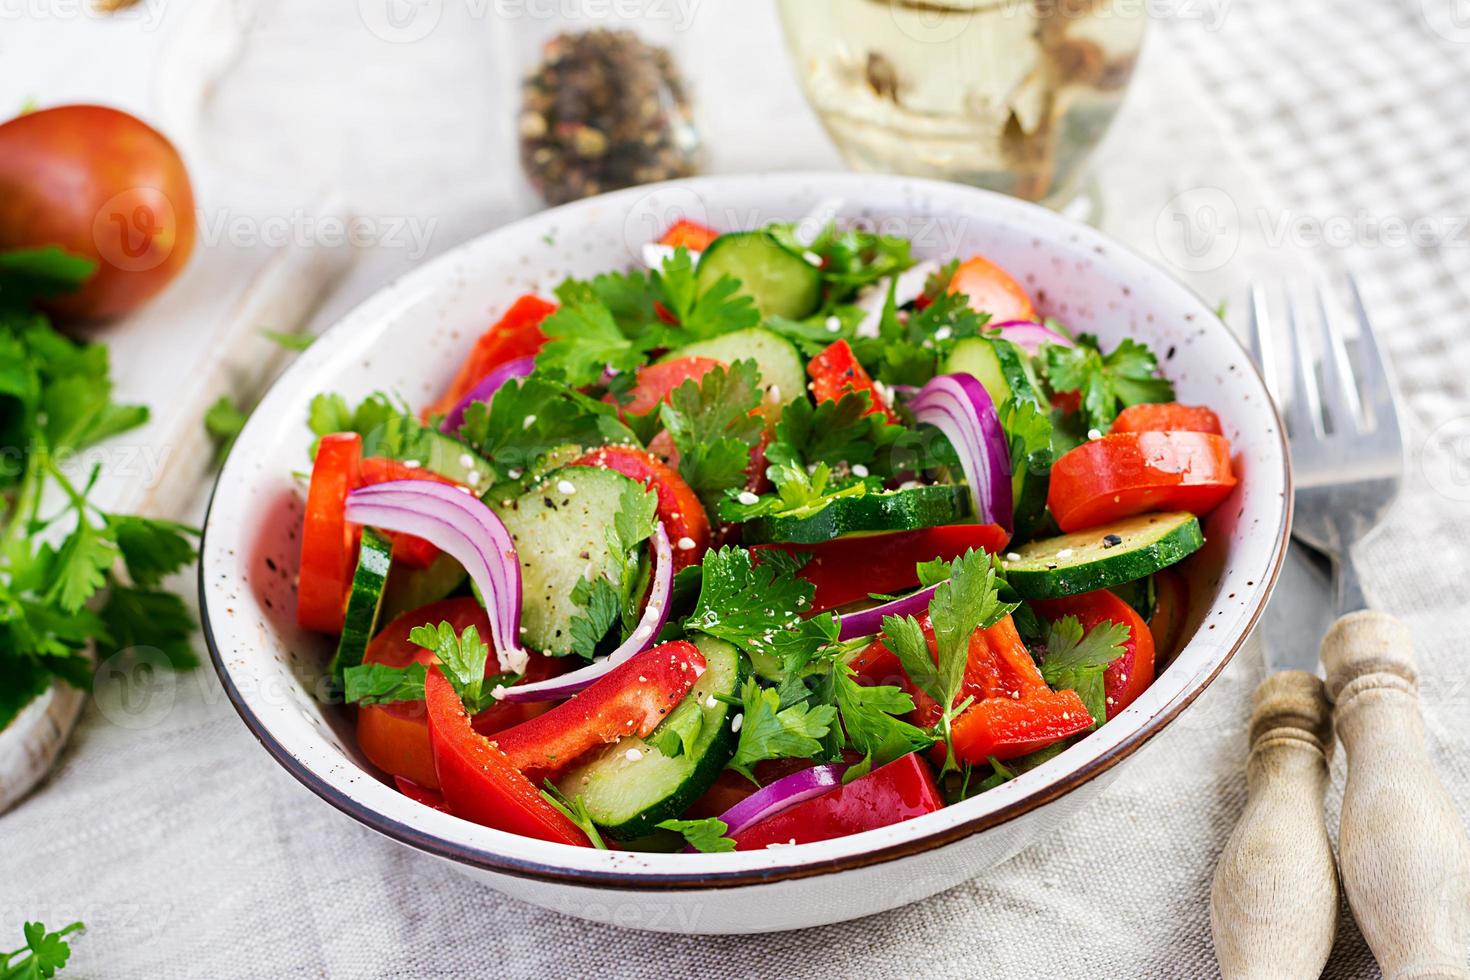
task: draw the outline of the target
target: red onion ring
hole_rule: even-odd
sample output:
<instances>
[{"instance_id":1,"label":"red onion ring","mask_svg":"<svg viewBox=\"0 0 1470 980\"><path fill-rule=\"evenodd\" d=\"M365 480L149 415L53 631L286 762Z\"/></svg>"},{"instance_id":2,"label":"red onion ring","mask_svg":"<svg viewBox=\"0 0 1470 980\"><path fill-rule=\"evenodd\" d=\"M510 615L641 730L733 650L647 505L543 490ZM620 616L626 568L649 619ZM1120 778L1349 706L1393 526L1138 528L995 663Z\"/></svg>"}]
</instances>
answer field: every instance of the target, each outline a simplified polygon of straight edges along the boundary
<instances>
[{"instance_id":1,"label":"red onion ring","mask_svg":"<svg viewBox=\"0 0 1470 980\"><path fill-rule=\"evenodd\" d=\"M937 588L938 584L871 608L839 616L839 640L847 640L876 634L882 631L884 617L890 616L920 615L925 611Z\"/></svg>"},{"instance_id":2,"label":"red onion ring","mask_svg":"<svg viewBox=\"0 0 1470 980\"><path fill-rule=\"evenodd\" d=\"M495 368L474 386L447 415L440 427L441 431L452 434L458 431L463 423L465 413L471 404L482 401L489 401L496 391L511 379L526 377L534 370L535 360L534 356L526 356L505 362Z\"/></svg>"},{"instance_id":3,"label":"red onion ring","mask_svg":"<svg viewBox=\"0 0 1470 980\"><path fill-rule=\"evenodd\" d=\"M461 563L484 595L490 614L491 638L502 671L521 673L526 669L528 654L519 644L522 596L521 574L514 542L504 524L479 498L458 488L427 481L410 480L388 482L352 491L347 497L346 518L349 522L422 537Z\"/></svg>"},{"instance_id":4,"label":"red onion ring","mask_svg":"<svg viewBox=\"0 0 1470 980\"><path fill-rule=\"evenodd\" d=\"M950 440L958 456L974 500L977 522L998 524L1008 531L1012 529L1013 507L1009 442L1002 428L994 403L983 385L973 375L959 373L934 377L909 404L917 421L935 426Z\"/></svg>"},{"instance_id":5,"label":"red onion ring","mask_svg":"<svg viewBox=\"0 0 1470 980\"><path fill-rule=\"evenodd\" d=\"M653 570L650 591L642 616L628 638L606 657L563 675L532 683L495 689L496 699L514 702L533 702L564 699L579 693L624 662L647 649L662 630L668 619L672 585L673 554L663 522L656 525L653 541Z\"/></svg>"},{"instance_id":6,"label":"red onion ring","mask_svg":"<svg viewBox=\"0 0 1470 980\"><path fill-rule=\"evenodd\" d=\"M1022 320L1014 320L995 325L987 325L987 329L999 329L1001 338L1015 343L1033 356L1044 342L1068 348L1075 346L1073 341L1061 334L1039 323Z\"/></svg>"},{"instance_id":7,"label":"red onion ring","mask_svg":"<svg viewBox=\"0 0 1470 980\"><path fill-rule=\"evenodd\" d=\"M727 825L726 836L733 836L770 817L791 807L839 787L849 764L840 763L819 765L784 777L758 790L723 813L719 818ZM691 846L686 852L695 850Z\"/></svg>"}]
</instances>

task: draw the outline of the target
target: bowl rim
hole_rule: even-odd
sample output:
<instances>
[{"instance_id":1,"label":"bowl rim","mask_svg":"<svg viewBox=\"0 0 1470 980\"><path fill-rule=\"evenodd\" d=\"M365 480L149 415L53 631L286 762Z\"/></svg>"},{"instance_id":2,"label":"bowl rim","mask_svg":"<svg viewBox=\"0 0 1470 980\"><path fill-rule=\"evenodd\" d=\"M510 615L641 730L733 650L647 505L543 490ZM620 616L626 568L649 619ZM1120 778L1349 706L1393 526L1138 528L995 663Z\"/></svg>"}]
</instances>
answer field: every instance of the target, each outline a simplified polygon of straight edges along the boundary
<instances>
[{"instance_id":1,"label":"bowl rim","mask_svg":"<svg viewBox=\"0 0 1470 980\"><path fill-rule=\"evenodd\" d=\"M525 879L638 893L733 888L812 877L873 866L934 850L1002 825L1042 807L1105 774L1159 734L1210 686L1251 636L1277 583L1289 540L1294 498L1291 457L1281 415L1254 360L1238 337L1223 322L1211 316L1213 330L1221 331L1242 355L1272 417L1282 465L1282 501L1268 569L1258 583L1255 600L1237 634L1205 670L1194 675L1174 697L1107 748L1013 800L964 820L854 853L763 868L677 872L571 868L456 841L388 815L347 794L292 753L253 710L226 663L210 614L205 563L214 509L227 467L222 467L211 492L202 527L197 574L201 628L213 667L230 701L252 735L285 770L324 801L378 833L415 849L479 870ZM1130 261L1151 269L1208 311L1211 305L1161 264L1102 232L1036 205L990 191L921 178L818 171L795 171L778 173L704 176L624 189L536 213L498 227L454 247L375 291L327 329L326 334L386 306L388 295L419 278L432 279L433 271L483 240L524 222L672 188L696 191L702 186L748 182L751 188L785 179L817 182L825 186L850 183L857 176L870 183L895 182L921 190L972 195L993 207L1036 213L1123 254ZM261 402L290 378L289 369L273 382ZM1201 637L1197 629L1180 653Z\"/></svg>"}]
</instances>

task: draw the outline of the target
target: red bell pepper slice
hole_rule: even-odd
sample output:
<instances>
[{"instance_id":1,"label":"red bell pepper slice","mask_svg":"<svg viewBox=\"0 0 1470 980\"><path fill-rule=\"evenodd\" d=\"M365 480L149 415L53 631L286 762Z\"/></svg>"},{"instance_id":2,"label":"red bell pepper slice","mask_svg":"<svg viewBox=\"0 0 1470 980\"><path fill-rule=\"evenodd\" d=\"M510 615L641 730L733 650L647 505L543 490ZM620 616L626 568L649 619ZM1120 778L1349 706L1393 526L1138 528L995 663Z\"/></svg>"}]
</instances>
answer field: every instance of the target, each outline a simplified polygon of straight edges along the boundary
<instances>
[{"instance_id":1,"label":"red bell pepper slice","mask_svg":"<svg viewBox=\"0 0 1470 980\"><path fill-rule=\"evenodd\" d=\"M1106 697L1106 717L1110 719L1127 707L1152 683L1155 675L1155 642L1149 627L1130 605L1109 590L1099 590L1064 598L1031 602L1032 609L1043 619L1054 621L1068 615L1076 617L1086 632L1104 622L1121 623L1130 629L1130 637L1124 644L1124 654L1106 668L1104 675L1104 689Z\"/></svg>"},{"instance_id":2,"label":"red bell pepper slice","mask_svg":"<svg viewBox=\"0 0 1470 980\"><path fill-rule=\"evenodd\" d=\"M1037 751L1091 727L1094 721L1076 691L1065 690L1038 694L1019 699L996 697L975 702L953 722L952 737L956 758L973 765L983 764L992 757L1004 761Z\"/></svg>"},{"instance_id":3,"label":"red bell pepper slice","mask_svg":"<svg viewBox=\"0 0 1470 980\"><path fill-rule=\"evenodd\" d=\"M705 374L717 367L723 367L724 363L716 359L698 356L689 356L656 363L640 368L637 372L635 384L629 393L628 399L619 409L624 415L643 416L655 411L661 403L668 401L672 392L687 380L699 381ZM613 397L609 395L606 400L612 401Z\"/></svg>"},{"instance_id":4,"label":"red bell pepper slice","mask_svg":"<svg viewBox=\"0 0 1470 980\"><path fill-rule=\"evenodd\" d=\"M1035 321L1039 319L1028 293L1012 276L1000 267L982 256L975 256L960 265L949 283L948 293L967 295L971 309L990 314L992 326L1015 320Z\"/></svg>"},{"instance_id":5,"label":"red bell pepper slice","mask_svg":"<svg viewBox=\"0 0 1470 980\"><path fill-rule=\"evenodd\" d=\"M707 249L719 235L718 232L702 224L686 219L680 219L670 226L658 240L658 244L676 248L682 246L692 251L701 252Z\"/></svg>"},{"instance_id":6,"label":"red bell pepper slice","mask_svg":"<svg viewBox=\"0 0 1470 980\"><path fill-rule=\"evenodd\" d=\"M811 388L817 404L830 400L836 401L849 392L868 392L870 399L870 408L866 414L882 413L890 424L898 424L898 418L879 394L871 378L859 362L846 340L839 340L821 352L808 363L807 369L812 381Z\"/></svg>"},{"instance_id":7,"label":"red bell pepper slice","mask_svg":"<svg viewBox=\"0 0 1470 980\"><path fill-rule=\"evenodd\" d=\"M437 666L428 671L425 689L432 751L440 788L450 811L461 818L522 836L577 846L591 846L587 836L545 798L527 776L520 772L491 740L475 732L457 692Z\"/></svg>"},{"instance_id":8,"label":"red bell pepper slice","mask_svg":"<svg viewBox=\"0 0 1470 980\"><path fill-rule=\"evenodd\" d=\"M424 419L437 415L447 415L482 380L501 364L517 358L536 355L547 340L539 325L557 309L556 305L530 293L517 299L505 314L480 337L447 390L440 398L423 410Z\"/></svg>"},{"instance_id":9,"label":"red bell pepper slice","mask_svg":"<svg viewBox=\"0 0 1470 980\"><path fill-rule=\"evenodd\" d=\"M347 494L360 485L362 438L354 432L325 435L319 442L307 496L302 532L297 611L297 623L306 629L330 633L340 632L344 623L346 605L362 529L344 519Z\"/></svg>"},{"instance_id":10,"label":"red bell pepper slice","mask_svg":"<svg viewBox=\"0 0 1470 980\"><path fill-rule=\"evenodd\" d=\"M942 809L943 800L929 765L914 752L885 765L858 779L778 813L734 835L737 850L756 850L772 846L807 843L831 839L887 826Z\"/></svg>"},{"instance_id":11,"label":"red bell pepper slice","mask_svg":"<svg viewBox=\"0 0 1470 980\"><path fill-rule=\"evenodd\" d=\"M368 457L362 461L361 472L362 486L368 486L388 482L407 480L431 481L450 486L460 486L456 481L420 467L411 466L404 461L380 457ZM439 549L424 539L396 532L386 532L392 543L392 558L394 562L414 569L425 569L439 556Z\"/></svg>"},{"instance_id":12,"label":"red bell pepper slice","mask_svg":"<svg viewBox=\"0 0 1470 980\"><path fill-rule=\"evenodd\" d=\"M1126 407L1118 415L1110 429L1111 433L1162 431L1193 431L1222 435L1222 429L1217 415L1210 408L1202 406L1191 406L1173 402L1169 403L1142 403Z\"/></svg>"},{"instance_id":13,"label":"red bell pepper slice","mask_svg":"<svg viewBox=\"0 0 1470 980\"><path fill-rule=\"evenodd\" d=\"M708 517L698 497L689 485L678 473L649 452L628 446L604 446L581 457L569 465L610 469L653 489L658 499L656 518L662 522L673 546L673 567L675 571L699 562L710 544L711 532Z\"/></svg>"},{"instance_id":14,"label":"red bell pepper slice","mask_svg":"<svg viewBox=\"0 0 1470 980\"><path fill-rule=\"evenodd\" d=\"M640 653L609 672L578 695L538 717L497 734L496 743L512 765L521 770L554 771L568 765L589 750L629 735L646 736L678 703L705 669L705 659L691 642L673 641Z\"/></svg>"},{"instance_id":15,"label":"red bell pepper slice","mask_svg":"<svg viewBox=\"0 0 1470 980\"><path fill-rule=\"evenodd\" d=\"M451 812L442 794L435 789L429 789L401 776L394 776L395 787L404 795L422 804L445 813Z\"/></svg>"},{"instance_id":16,"label":"red bell pepper slice","mask_svg":"<svg viewBox=\"0 0 1470 980\"><path fill-rule=\"evenodd\" d=\"M363 705L358 708L356 734L362 753L378 768L391 775L403 777L427 789L437 789L439 784L433 761L426 709L423 701L406 701L377 705ZM472 597L459 597L430 604L397 616L374 637L365 651L364 663L379 663L399 669L415 662L431 665L436 662L435 653L409 641L410 632L417 626L449 622L457 635L473 624L482 637L491 635L487 611ZM489 736L549 711L549 703L498 702L475 716L472 724L478 733ZM560 675L567 667L565 660L532 652L522 682L529 683Z\"/></svg>"},{"instance_id":17,"label":"red bell pepper slice","mask_svg":"<svg viewBox=\"0 0 1470 980\"><path fill-rule=\"evenodd\" d=\"M799 574L816 586L811 611L820 612L869 598L870 593L887 594L911 588L918 585L917 563L934 559L952 560L972 549L993 553L1004 547L1010 536L1000 527L991 523L941 526L908 532L847 536L814 545L770 544L753 546L751 551L780 550L790 554L808 553L811 557Z\"/></svg>"},{"instance_id":18,"label":"red bell pepper slice","mask_svg":"<svg viewBox=\"0 0 1470 980\"><path fill-rule=\"evenodd\" d=\"M1047 503L1062 531L1073 532L1149 511L1185 511L1203 516L1227 497L1237 482L1231 467L1229 442L1220 436L1201 432L1175 431L1111 434L1083 444L1064 454L1053 466Z\"/></svg>"}]
</instances>

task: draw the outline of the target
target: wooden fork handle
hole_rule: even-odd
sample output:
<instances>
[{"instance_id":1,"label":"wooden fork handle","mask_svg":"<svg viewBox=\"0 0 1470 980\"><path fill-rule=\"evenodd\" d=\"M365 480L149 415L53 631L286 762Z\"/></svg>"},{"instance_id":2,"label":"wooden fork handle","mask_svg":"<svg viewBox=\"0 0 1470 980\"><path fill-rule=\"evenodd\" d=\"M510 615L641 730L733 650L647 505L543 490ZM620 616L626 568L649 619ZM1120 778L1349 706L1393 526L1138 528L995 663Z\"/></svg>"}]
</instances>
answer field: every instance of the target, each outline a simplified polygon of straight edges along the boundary
<instances>
[{"instance_id":1,"label":"wooden fork handle","mask_svg":"<svg viewBox=\"0 0 1470 980\"><path fill-rule=\"evenodd\" d=\"M1268 676L1255 693L1247 768L1248 802L1218 862L1211 895L1211 925L1219 964L1224 980L1263 980L1285 977L1315 977L1321 974L1333 944L1339 907L1337 877L1322 806L1329 779L1327 761L1332 743L1330 708L1322 682L1310 673L1287 671Z\"/></svg>"},{"instance_id":2,"label":"wooden fork handle","mask_svg":"<svg viewBox=\"0 0 1470 980\"><path fill-rule=\"evenodd\" d=\"M1348 776L1343 799L1339 851L1344 887L1356 921L1387 978L1394 980L1470 979L1466 953L1470 945L1470 842L1454 805L1429 762L1419 708L1417 674L1408 631L1401 621L1380 612L1362 611L1340 618L1323 640L1322 653L1329 694L1336 705L1335 723L1347 754Z\"/></svg>"}]
</instances>

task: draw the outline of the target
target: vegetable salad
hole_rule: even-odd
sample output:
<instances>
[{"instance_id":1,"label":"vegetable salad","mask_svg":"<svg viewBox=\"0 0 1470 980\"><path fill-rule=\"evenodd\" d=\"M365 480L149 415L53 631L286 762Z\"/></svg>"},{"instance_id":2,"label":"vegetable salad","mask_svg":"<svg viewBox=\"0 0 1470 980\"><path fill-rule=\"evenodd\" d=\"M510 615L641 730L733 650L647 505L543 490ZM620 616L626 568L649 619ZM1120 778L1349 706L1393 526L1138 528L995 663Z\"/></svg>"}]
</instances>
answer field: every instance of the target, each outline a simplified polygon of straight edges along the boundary
<instances>
[{"instance_id":1,"label":"vegetable salad","mask_svg":"<svg viewBox=\"0 0 1470 980\"><path fill-rule=\"evenodd\" d=\"M1040 317L1025 287L984 256L918 263L905 240L831 224L813 237L792 224L724 234L683 220L646 248L644 268L611 271L516 300L473 346L439 400L417 409L382 393L354 406L328 393L312 402L313 463L305 506L297 612L302 626L337 638L328 671L341 697L355 707L361 753L415 801L502 830L575 846L703 852L799 845L894 824L990 790L1087 736L1138 699L1182 640L1189 590L1176 565L1204 543L1200 520L1234 488L1230 448L1211 409L1177 404L1153 350L1130 338L1113 347Z\"/></svg>"}]
</instances>

